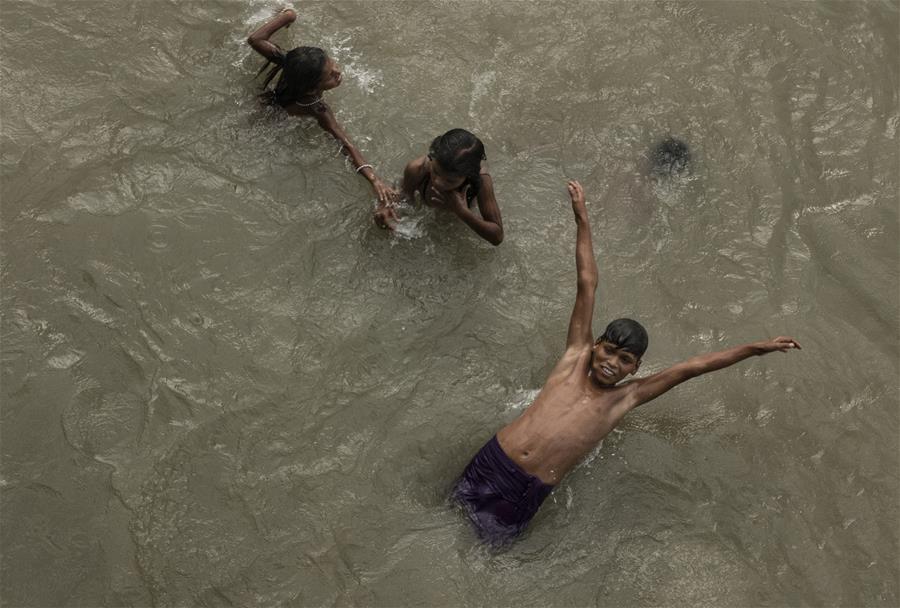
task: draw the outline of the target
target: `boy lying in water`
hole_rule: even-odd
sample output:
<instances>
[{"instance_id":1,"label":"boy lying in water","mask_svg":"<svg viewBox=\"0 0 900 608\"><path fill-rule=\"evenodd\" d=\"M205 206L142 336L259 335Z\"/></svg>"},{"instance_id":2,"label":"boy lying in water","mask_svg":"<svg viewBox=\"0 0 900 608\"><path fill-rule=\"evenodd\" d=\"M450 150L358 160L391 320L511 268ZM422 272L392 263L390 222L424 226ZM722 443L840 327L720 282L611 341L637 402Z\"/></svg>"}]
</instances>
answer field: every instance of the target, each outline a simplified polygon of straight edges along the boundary
<instances>
[{"instance_id":1,"label":"boy lying in water","mask_svg":"<svg viewBox=\"0 0 900 608\"><path fill-rule=\"evenodd\" d=\"M568 186L577 227L576 248L577 295L568 330L566 349L536 399L522 415L499 431L475 456L466 468L453 490L453 498L462 505L482 539L494 545L510 542L525 529L543 501L568 472L578 464L621 420L630 410L655 398L688 379L726 367L752 356L801 348L796 341L788 337L779 337L694 357L648 377L617 384L623 379L636 373L648 344L647 332L638 322L628 319L618 319L609 324L600 338L594 341L591 326L598 275L593 253L590 228L582 186L573 180Z\"/></svg>"}]
</instances>

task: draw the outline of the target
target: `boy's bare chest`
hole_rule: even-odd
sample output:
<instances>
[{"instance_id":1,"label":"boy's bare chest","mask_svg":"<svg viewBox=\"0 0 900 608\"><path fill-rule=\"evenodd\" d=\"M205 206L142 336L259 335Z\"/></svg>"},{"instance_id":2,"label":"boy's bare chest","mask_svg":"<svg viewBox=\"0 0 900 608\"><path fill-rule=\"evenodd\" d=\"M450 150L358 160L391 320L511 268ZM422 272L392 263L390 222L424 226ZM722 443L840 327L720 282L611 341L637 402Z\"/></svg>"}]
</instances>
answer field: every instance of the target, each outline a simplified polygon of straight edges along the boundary
<instances>
[{"instance_id":1,"label":"boy's bare chest","mask_svg":"<svg viewBox=\"0 0 900 608\"><path fill-rule=\"evenodd\" d=\"M534 412L540 417L552 420L552 426L579 426L585 424L593 426L608 418L617 400L617 394L610 391L598 391L582 384L575 382L564 382L557 385L548 385L540 396L539 412Z\"/></svg>"}]
</instances>

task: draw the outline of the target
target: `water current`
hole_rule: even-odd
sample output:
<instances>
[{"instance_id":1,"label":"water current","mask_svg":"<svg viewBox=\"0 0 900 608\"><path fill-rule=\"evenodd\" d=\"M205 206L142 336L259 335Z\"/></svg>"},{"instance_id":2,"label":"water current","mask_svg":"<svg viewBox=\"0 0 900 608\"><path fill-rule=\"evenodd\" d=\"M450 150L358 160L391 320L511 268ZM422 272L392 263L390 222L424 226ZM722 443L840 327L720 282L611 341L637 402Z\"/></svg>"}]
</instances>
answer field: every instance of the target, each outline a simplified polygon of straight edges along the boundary
<instances>
[{"instance_id":1,"label":"water current","mask_svg":"<svg viewBox=\"0 0 900 608\"><path fill-rule=\"evenodd\" d=\"M496 249L443 213L408 207L398 235L372 225L372 195L316 124L262 109L256 101L258 59L243 40L280 5L271 1L1 1L2 47L2 414L0 603L7 606L898 606L899 427L898 422L898 127L898 2L821 2L336 1L299 4L297 23L275 37L282 46L321 45L343 65L346 79L326 97L346 129L385 179L395 180L433 137L453 127L466 127L484 140L505 227L506 240ZM575 291L574 225L564 183L573 177L585 185L600 274L595 330L618 315L641 319L652 335L642 374L656 371L693 354L781 334L795 336L804 351L770 355L691 381L631 415L547 500L525 537L507 551L488 552L444 499L451 482L485 440L527 406L561 352ZM693 156L687 173L667 178L651 171L651 149L668 135L687 142Z\"/></svg>"}]
</instances>

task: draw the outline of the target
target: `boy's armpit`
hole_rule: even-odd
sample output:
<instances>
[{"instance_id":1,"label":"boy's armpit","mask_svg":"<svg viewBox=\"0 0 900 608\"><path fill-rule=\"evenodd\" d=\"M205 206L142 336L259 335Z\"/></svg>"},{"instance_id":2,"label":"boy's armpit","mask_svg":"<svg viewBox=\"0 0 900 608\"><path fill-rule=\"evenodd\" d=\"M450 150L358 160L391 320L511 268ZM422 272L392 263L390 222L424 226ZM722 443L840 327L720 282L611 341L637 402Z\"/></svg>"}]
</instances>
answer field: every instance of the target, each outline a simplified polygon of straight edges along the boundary
<instances>
[{"instance_id":1,"label":"boy's armpit","mask_svg":"<svg viewBox=\"0 0 900 608\"><path fill-rule=\"evenodd\" d=\"M589 371L591 352L590 348L579 344L571 346L564 351L551 372L548 378L548 382L553 379L561 377L567 377L575 372L579 373L583 372L586 378Z\"/></svg>"}]
</instances>

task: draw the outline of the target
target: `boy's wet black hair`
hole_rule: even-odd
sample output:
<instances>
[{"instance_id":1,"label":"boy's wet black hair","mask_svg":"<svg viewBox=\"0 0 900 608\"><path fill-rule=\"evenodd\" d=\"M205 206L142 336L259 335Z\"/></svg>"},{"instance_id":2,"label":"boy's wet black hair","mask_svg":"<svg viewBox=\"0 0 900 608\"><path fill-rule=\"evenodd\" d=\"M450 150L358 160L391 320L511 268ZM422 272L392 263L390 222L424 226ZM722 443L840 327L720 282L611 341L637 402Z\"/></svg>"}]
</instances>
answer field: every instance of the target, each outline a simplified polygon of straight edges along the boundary
<instances>
[{"instance_id":1,"label":"boy's wet black hair","mask_svg":"<svg viewBox=\"0 0 900 608\"><path fill-rule=\"evenodd\" d=\"M464 177L469 187L467 191L467 200L471 201L477 195L480 188L480 181L481 162L486 159L483 143L476 136L464 129L457 128L449 131L433 140L429 148L428 157L437 162L447 172Z\"/></svg>"},{"instance_id":2,"label":"boy's wet black hair","mask_svg":"<svg viewBox=\"0 0 900 608\"><path fill-rule=\"evenodd\" d=\"M648 333L642 325L636 321L626 318L621 318L615 320L608 324L602 335L598 338L598 342L603 341L616 345L618 348L633 354L640 359L646 351L648 347L649 341Z\"/></svg>"},{"instance_id":3,"label":"boy's wet black hair","mask_svg":"<svg viewBox=\"0 0 900 608\"><path fill-rule=\"evenodd\" d=\"M327 56L324 50L318 47L302 46L293 49L282 56L266 76L263 86L265 89L280 71L281 76L273 90L262 94L267 102L285 106L314 91L322 78ZM259 72L263 71L269 66L268 62Z\"/></svg>"}]
</instances>

